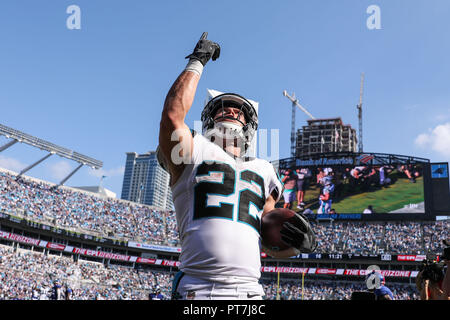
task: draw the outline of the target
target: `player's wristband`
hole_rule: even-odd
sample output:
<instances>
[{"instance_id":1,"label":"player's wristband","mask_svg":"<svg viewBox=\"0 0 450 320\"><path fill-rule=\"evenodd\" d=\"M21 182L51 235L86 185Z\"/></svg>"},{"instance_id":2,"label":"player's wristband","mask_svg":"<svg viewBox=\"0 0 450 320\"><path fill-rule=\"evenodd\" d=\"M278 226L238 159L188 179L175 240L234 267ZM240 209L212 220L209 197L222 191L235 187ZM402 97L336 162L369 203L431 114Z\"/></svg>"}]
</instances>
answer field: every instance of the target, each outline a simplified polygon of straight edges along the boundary
<instances>
[{"instance_id":1,"label":"player's wristband","mask_svg":"<svg viewBox=\"0 0 450 320\"><path fill-rule=\"evenodd\" d=\"M203 64L198 60L196 59L190 59L185 69L185 71L190 71L196 73L200 76L201 76L204 68Z\"/></svg>"}]
</instances>

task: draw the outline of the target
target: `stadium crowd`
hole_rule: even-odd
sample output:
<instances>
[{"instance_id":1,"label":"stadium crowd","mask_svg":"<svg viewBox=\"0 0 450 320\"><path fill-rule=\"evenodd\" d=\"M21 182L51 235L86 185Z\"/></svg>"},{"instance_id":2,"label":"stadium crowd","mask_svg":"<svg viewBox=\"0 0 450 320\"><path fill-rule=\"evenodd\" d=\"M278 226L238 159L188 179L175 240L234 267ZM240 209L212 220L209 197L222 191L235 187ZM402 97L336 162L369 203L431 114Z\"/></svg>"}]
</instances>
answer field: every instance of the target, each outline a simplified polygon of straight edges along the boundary
<instances>
[{"instance_id":1,"label":"stadium crowd","mask_svg":"<svg viewBox=\"0 0 450 320\"><path fill-rule=\"evenodd\" d=\"M409 222L370 223L358 222L313 223L313 229L315 230L318 240L318 247L317 251L321 253L327 253L331 252L338 253L369 254L382 254L386 253L395 254L425 254L429 252L438 253L443 253L442 240L450 238L450 220L441 220L433 223Z\"/></svg>"},{"instance_id":2,"label":"stadium crowd","mask_svg":"<svg viewBox=\"0 0 450 320\"><path fill-rule=\"evenodd\" d=\"M176 246L177 242L173 239L178 239L178 235L173 225L177 224L173 212L165 212L153 209L148 206L95 195L67 188L55 188L50 184L23 178L18 178L6 172L0 172L0 208L7 213L14 214L19 210L23 211L28 218L39 221L50 221L60 227L75 228L110 236L137 240L159 244L167 244L167 239L171 239L168 243Z\"/></svg>"},{"instance_id":3,"label":"stadium crowd","mask_svg":"<svg viewBox=\"0 0 450 320\"><path fill-rule=\"evenodd\" d=\"M46 255L42 253L0 245L0 299L39 300L51 300L52 290L55 286L60 287L59 300L65 300L69 288L71 292L70 300L145 300L156 285L160 286L162 293L165 297L170 297L169 291L171 284L172 276L169 272L150 271L146 269L135 269L128 267L111 265L107 267L100 263L82 260L75 262L72 257Z\"/></svg>"},{"instance_id":4,"label":"stadium crowd","mask_svg":"<svg viewBox=\"0 0 450 320\"><path fill-rule=\"evenodd\" d=\"M174 276L173 272L118 266L106 266L100 263L82 260L74 261L72 257L46 255L42 253L0 245L0 300L99 300L148 300L150 294L159 288L163 299L170 299L172 282ZM364 283L354 282L307 281L302 292L300 281L282 280L279 287L280 299L289 300L349 300L352 291L365 290ZM394 284L389 286L393 292L396 299L418 299L418 293L409 285ZM277 280L261 279L266 294L264 299L271 300L277 299ZM58 288L56 295L54 288Z\"/></svg>"},{"instance_id":5,"label":"stadium crowd","mask_svg":"<svg viewBox=\"0 0 450 320\"><path fill-rule=\"evenodd\" d=\"M180 246L175 214L171 211L162 211L147 206L111 198L101 197L91 193L77 191L70 188L62 188L54 189L51 184L24 178L18 178L6 172L0 172L0 210L13 215L23 212L28 219L45 223L53 223L59 227L94 233L104 236L123 238L148 243L175 246ZM430 251L437 253L442 252L441 240L449 238L449 220L432 223L410 222L373 223L351 222L313 222L313 226L318 238L318 252L325 253L341 253L374 254L390 253L395 254L424 254Z\"/></svg>"},{"instance_id":6,"label":"stadium crowd","mask_svg":"<svg viewBox=\"0 0 450 320\"><path fill-rule=\"evenodd\" d=\"M283 300L350 300L352 292L359 291L368 291L367 287L364 281L360 282L347 282L325 281L305 281L302 289L302 285L301 280L294 281L290 280L280 282L277 297L277 289L278 285L276 280L263 280L262 282L265 293L265 298L268 300L274 300L278 299ZM395 300L419 300L419 295L417 290L414 286L406 284L389 284L388 287L392 290Z\"/></svg>"}]
</instances>

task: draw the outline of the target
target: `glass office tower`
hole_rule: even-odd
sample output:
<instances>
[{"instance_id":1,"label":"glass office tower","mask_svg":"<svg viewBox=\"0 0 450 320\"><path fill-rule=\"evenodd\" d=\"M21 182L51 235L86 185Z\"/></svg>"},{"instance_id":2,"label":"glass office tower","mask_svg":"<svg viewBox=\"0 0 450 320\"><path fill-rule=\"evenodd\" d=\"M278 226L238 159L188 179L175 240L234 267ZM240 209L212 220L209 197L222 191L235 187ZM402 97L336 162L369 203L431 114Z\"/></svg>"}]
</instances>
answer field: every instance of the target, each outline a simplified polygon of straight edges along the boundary
<instances>
[{"instance_id":1,"label":"glass office tower","mask_svg":"<svg viewBox=\"0 0 450 320\"><path fill-rule=\"evenodd\" d=\"M159 164L157 160L156 152L150 151L146 154L138 154L134 152L127 153L121 198L122 199L145 204L169 210L173 210L172 194L169 185L169 175Z\"/></svg>"}]
</instances>

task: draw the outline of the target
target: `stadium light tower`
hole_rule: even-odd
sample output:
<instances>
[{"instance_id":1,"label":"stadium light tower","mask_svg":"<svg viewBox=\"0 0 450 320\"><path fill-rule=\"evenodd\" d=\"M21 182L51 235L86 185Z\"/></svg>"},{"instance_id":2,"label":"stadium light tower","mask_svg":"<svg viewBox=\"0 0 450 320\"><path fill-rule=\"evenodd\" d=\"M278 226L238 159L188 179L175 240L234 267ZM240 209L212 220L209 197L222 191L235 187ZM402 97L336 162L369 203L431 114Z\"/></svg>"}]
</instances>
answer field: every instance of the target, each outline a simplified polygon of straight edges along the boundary
<instances>
[{"instance_id":1,"label":"stadium light tower","mask_svg":"<svg viewBox=\"0 0 450 320\"><path fill-rule=\"evenodd\" d=\"M86 165L94 169L98 169L103 166L103 162L79 153L57 145L48 141L38 138L14 129L1 124L0 125L0 136L2 135L12 140L0 147L0 153L18 142L26 144L44 151L48 151L47 155L28 166L19 173L16 177L16 179L18 178L28 171L44 161L54 154L79 163L79 166L70 173L57 185L54 187L58 187L62 185L79 170L82 166Z\"/></svg>"},{"instance_id":2,"label":"stadium light tower","mask_svg":"<svg viewBox=\"0 0 450 320\"><path fill-rule=\"evenodd\" d=\"M359 128L358 143L358 152L361 153L363 152L363 138L362 119L362 99L363 93L364 77L364 73L361 73L361 77L360 90L359 104L357 105L358 113Z\"/></svg>"},{"instance_id":3,"label":"stadium light tower","mask_svg":"<svg viewBox=\"0 0 450 320\"><path fill-rule=\"evenodd\" d=\"M295 96L294 92L291 97L285 89L282 94L289 99L292 103L292 108L291 135L291 156L295 158L295 148L296 150L295 143L295 114L296 106L305 113L312 119L315 120L315 117L311 116L313 115L307 111L303 106L299 104L298 100Z\"/></svg>"}]
</instances>

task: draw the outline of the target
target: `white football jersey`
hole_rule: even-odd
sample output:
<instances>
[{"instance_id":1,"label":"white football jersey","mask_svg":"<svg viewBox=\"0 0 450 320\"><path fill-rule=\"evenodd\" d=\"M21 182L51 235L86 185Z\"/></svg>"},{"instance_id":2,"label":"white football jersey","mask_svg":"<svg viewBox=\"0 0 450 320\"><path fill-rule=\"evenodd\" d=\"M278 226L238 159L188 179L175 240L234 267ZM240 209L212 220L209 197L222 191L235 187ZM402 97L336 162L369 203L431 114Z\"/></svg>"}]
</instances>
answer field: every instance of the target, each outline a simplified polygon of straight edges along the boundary
<instances>
[{"instance_id":1,"label":"white football jersey","mask_svg":"<svg viewBox=\"0 0 450 320\"><path fill-rule=\"evenodd\" d=\"M258 280L260 276L260 235L261 217L266 199L276 189L278 201L282 193L283 186L272 164L265 160L254 158L247 159L239 158L235 159L218 146L199 134L195 134L192 159L192 164L188 164L179 179L172 187L172 193L176 214L182 250L180 256L180 270L197 277L210 280L223 281L225 277L234 282Z\"/></svg>"}]
</instances>

